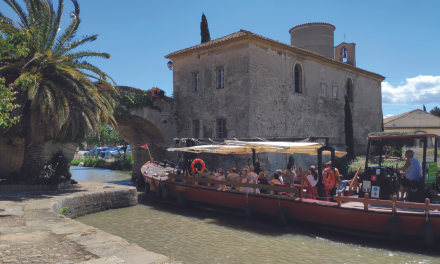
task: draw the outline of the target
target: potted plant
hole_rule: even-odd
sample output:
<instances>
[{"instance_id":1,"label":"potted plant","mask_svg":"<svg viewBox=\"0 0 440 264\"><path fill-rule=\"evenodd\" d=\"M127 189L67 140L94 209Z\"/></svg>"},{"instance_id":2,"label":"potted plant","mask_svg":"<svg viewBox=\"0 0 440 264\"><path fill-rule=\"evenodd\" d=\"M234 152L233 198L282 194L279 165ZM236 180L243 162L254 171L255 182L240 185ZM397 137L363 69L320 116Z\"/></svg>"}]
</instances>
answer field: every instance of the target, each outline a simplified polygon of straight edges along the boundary
<instances>
[{"instance_id":1,"label":"potted plant","mask_svg":"<svg viewBox=\"0 0 440 264\"><path fill-rule=\"evenodd\" d=\"M156 98L160 98L164 97L165 93L164 91L157 87L153 87L152 89L151 87L151 96Z\"/></svg>"}]
</instances>

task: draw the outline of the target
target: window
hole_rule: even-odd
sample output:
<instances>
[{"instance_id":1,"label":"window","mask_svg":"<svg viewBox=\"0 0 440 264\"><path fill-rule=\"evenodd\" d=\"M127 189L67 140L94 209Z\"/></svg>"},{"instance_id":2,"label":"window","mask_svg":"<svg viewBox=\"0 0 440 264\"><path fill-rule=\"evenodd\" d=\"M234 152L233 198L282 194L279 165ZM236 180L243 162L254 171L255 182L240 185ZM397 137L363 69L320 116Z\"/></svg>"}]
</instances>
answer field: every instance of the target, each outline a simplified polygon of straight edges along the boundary
<instances>
[{"instance_id":1,"label":"window","mask_svg":"<svg viewBox=\"0 0 440 264\"><path fill-rule=\"evenodd\" d=\"M347 47L344 47L341 52L342 62L347 63Z\"/></svg>"},{"instance_id":2,"label":"window","mask_svg":"<svg viewBox=\"0 0 440 264\"><path fill-rule=\"evenodd\" d=\"M338 100L338 86L332 86L332 99L334 100Z\"/></svg>"},{"instance_id":3,"label":"window","mask_svg":"<svg viewBox=\"0 0 440 264\"><path fill-rule=\"evenodd\" d=\"M322 82L321 83L321 92L320 97L327 98L328 98L327 93L327 84L326 84Z\"/></svg>"},{"instance_id":4,"label":"window","mask_svg":"<svg viewBox=\"0 0 440 264\"><path fill-rule=\"evenodd\" d=\"M200 121L198 120L193 120L193 137L195 138L199 138L200 136Z\"/></svg>"},{"instance_id":5,"label":"window","mask_svg":"<svg viewBox=\"0 0 440 264\"><path fill-rule=\"evenodd\" d=\"M302 69L300 64L296 64L294 68L294 79L295 93L302 93Z\"/></svg>"},{"instance_id":6,"label":"window","mask_svg":"<svg viewBox=\"0 0 440 264\"><path fill-rule=\"evenodd\" d=\"M347 81L346 88L347 89L346 94L349 99L350 102L354 101L353 100L353 85L352 80L350 77Z\"/></svg>"},{"instance_id":7,"label":"window","mask_svg":"<svg viewBox=\"0 0 440 264\"><path fill-rule=\"evenodd\" d=\"M194 92L199 92L199 72L193 72L193 82Z\"/></svg>"},{"instance_id":8,"label":"window","mask_svg":"<svg viewBox=\"0 0 440 264\"><path fill-rule=\"evenodd\" d=\"M227 138L226 127L226 119L217 119L217 138Z\"/></svg>"},{"instance_id":9,"label":"window","mask_svg":"<svg viewBox=\"0 0 440 264\"><path fill-rule=\"evenodd\" d=\"M224 68L222 67L218 67L216 70L216 83L217 81L216 87L219 89L224 88Z\"/></svg>"}]
</instances>

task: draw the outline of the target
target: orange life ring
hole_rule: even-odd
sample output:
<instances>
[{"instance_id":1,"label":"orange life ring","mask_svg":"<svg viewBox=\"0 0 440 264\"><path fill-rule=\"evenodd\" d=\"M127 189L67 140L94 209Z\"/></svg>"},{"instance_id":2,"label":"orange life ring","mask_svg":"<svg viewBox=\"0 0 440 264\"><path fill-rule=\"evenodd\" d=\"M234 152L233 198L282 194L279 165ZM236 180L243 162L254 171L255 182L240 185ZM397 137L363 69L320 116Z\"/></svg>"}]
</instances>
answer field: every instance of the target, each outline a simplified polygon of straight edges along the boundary
<instances>
[{"instance_id":1,"label":"orange life ring","mask_svg":"<svg viewBox=\"0 0 440 264\"><path fill-rule=\"evenodd\" d=\"M331 168L325 168L322 173L322 175L323 179L322 179L324 184L327 189L328 190L332 189L335 185L335 175Z\"/></svg>"},{"instance_id":2,"label":"orange life ring","mask_svg":"<svg viewBox=\"0 0 440 264\"><path fill-rule=\"evenodd\" d=\"M193 173L195 169L194 167L195 163L201 163L202 167L202 171L205 167L205 165L204 161L198 158L196 160L195 158L191 164L191 170Z\"/></svg>"}]
</instances>

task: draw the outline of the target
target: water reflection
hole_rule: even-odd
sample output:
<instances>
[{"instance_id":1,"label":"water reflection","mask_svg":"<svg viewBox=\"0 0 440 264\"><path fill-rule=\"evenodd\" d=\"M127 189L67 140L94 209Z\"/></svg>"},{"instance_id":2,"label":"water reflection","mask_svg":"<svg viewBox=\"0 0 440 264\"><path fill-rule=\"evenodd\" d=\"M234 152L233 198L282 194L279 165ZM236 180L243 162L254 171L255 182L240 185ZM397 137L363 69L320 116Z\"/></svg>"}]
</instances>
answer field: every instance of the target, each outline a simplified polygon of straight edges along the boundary
<instances>
[{"instance_id":1,"label":"water reflection","mask_svg":"<svg viewBox=\"0 0 440 264\"><path fill-rule=\"evenodd\" d=\"M114 183L124 185L131 185L131 173L124 171L116 171L104 169L100 169L85 167L81 167L73 166L69 169L72 174L72 179L79 181L86 181L107 182Z\"/></svg>"},{"instance_id":2,"label":"water reflection","mask_svg":"<svg viewBox=\"0 0 440 264\"><path fill-rule=\"evenodd\" d=\"M408 245L404 242L392 244L388 241L373 240L325 231L294 222L289 227L281 227L276 218L264 216L252 221L247 221L242 217L228 215L191 208L183 208L173 205L159 203L152 206L140 205L133 207L107 211L84 216L76 219L82 223L96 227L106 232L119 236L148 250L166 255L173 255L186 263L292 263L296 262L309 263L375 263L439 262L438 258L439 253L432 249L427 249L421 243Z\"/></svg>"}]
</instances>

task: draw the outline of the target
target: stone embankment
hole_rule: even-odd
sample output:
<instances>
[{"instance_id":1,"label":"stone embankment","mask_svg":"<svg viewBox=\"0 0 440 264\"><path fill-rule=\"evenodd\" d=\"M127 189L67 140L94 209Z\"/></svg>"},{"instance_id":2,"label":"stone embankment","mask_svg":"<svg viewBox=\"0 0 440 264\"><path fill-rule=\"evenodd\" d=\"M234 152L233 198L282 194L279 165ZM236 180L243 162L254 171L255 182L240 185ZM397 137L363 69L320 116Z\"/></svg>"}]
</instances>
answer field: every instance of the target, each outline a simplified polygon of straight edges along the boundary
<instances>
[{"instance_id":1,"label":"stone embankment","mask_svg":"<svg viewBox=\"0 0 440 264\"><path fill-rule=\"evenodd\" d=\"M0 192L0 263L79 263L83 264L116 263L167 263L167 257L146 250L119 237L103 232L98 229L80 223L69 218L100 211L136 205L138 201L136 188L132 187L101 183L80 181L78 185L73 185L71 188L53 192L30 192L24 193ZM63 216L57 213L68 207Z\"/></svg>"}]
</instances>

